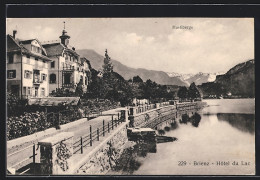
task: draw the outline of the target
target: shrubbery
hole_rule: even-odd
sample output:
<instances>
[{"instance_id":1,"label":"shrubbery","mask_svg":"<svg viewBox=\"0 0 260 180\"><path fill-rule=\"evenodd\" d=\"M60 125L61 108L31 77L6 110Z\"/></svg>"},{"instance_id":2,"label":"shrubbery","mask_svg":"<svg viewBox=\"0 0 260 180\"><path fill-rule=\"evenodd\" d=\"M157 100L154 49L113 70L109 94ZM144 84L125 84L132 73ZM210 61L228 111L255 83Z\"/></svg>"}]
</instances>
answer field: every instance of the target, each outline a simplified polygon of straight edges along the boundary
<instances>
[{"instance_id":1,"label":"shrubbery","mask_svg":"<svg viewBox=\"0 0 260 180\"><path fill-rule=\"evenodd\" d=\"M119 106L118 102L115 102L111 100L106 99L102 100L98 99L82 99L81 102L81 107L84 111L84 113L89 114L93 113L91 112L101 111L105 111L119 107Z\"/></svg>"},{"instance_id":2,"label":"shrubbery","mask_svg":"<svg viewBox=\"0 0 260 180\"><path fill-rule=\"evenodd\" d=\"M13 117L9 117L7 120L7 140L9 140L20 137L32 134L36 132L44 130L48 128L52 127L52 123L48 122L45 117L46 117L44 112L28 113L25 112L24 114L19 116Z\"/></svg>"}]
</instances>

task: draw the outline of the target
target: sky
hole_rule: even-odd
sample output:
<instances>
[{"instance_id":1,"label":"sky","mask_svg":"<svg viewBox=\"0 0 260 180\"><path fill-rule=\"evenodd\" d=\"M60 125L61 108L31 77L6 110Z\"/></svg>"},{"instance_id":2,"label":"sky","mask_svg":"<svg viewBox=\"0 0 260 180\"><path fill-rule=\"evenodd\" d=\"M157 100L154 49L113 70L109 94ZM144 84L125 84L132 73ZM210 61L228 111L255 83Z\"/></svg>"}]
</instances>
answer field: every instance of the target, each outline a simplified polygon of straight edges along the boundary
<instances>
[{"instance_id":1,"label":"sky","mask_svg":"<svg viewBox=\"0 0 260 180\"><path fill-rule=\"evenodd\" d=\"M137 68L143 68L168 72L182 73L182 74L203 72L208 73L226 72L235 65L250 59L254 59L254 18L6 18L6 34L12 34L13 29L18 29L17 37L21 39L29 39L36 38L41 41L45 41L58 40L66 21L66 30L70 36L70 45L78 49L92 49L103 56L106 47L110 57L130 67Z\"/></svg>"}]
</instances>

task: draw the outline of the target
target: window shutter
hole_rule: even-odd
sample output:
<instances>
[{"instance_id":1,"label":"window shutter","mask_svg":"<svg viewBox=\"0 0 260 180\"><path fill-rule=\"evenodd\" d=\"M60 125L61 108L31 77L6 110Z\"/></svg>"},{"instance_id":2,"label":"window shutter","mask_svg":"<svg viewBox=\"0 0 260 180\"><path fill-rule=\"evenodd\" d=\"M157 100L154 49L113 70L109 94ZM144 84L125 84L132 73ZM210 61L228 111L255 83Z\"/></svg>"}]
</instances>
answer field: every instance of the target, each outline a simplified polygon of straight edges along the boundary
<instances>
[{"instance_id":1,"label":"window shutter","mask_svg":"<svg viewBox=\"0 0 260 180\"><path fill-rule=\"evenodd\" d=\"M16 78L16 70L13 70L13 78Z\"/></svg>"}]
</instances>

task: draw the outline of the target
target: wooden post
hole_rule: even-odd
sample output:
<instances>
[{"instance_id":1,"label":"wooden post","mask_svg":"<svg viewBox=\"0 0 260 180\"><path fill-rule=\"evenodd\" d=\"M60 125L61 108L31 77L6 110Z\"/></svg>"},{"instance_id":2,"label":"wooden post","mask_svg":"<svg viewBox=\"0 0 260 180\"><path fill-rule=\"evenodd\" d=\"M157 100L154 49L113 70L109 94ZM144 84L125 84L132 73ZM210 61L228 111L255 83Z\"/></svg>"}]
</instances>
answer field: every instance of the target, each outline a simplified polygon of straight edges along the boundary
<instances>
[{"instance_id":1,"label":"wooden post","mask_svg":"<svg viewBox=\"0 0 260 180\"><path fill-rule=\"evenodd\" d=\"M60 127L61 115L60 110L58 113L58 127Z\"/></svg>"},{"instance_id":2,"label":"wooden post","mask_svg":"<svg viewBox=\"0 0 260 180\"><path fill-rule=\"evenodd\" d=\"M103 136L105 136L105 122L103 118Z\"/></svg>"},{"instance_id":3,"label":"wooden post","mask_svg":"<svg viewBox=\"0 0 260 180\"><path fill-rule=\"evenodd\" d=\"M97 141L99 141L99 128L97 128Z\"/></svg>"},{"instance_id":4,"label":"wooden post","mask_svg":"<svg viewBox=\"0 0 260 180\"><path fill-rule=\"evenodd\" d=\"M109 121L108 123L108 134L110 132Z\"/></svg>"},{"instance_id":5,"label":"wooden post","mask_svg":"<svg viewBox=\"0 0 260 180\"><path fill-rule=\"evenodd\" d=\"M81 150L81 154L83 154L83 139L81 135L80 140Z\"/></svg>"},{"instance_id":6,"label":"wooden post","mask_svg":"<svg viewBox=\"0 0 260 180\"><path fill-rule=\"evenodd\" d=\"M90 124L90 146L92 146L92 128Z\"/></svg>"},{"instance_id":7,"label":"wooden post","mask_svg":"<svg viewBox=\"0 0 260 180\"><path fill-rule=\"evenodd\" d=\"M120 119L119 114L118 112L118 121Z\"/></svg>"},{"instance_id":8,"label":"wooden post","mask_svg":"<svg viewBox=\"0 0 260 180\"><path fill-rule=\"evenodd\" d=\"M113 116L112 114L112 131L114 129L114 125Z\"/></svg>"},{"instance_id":9,"label":"wooden post","mask_svg":"<svg viewBox=\"0 0 260 180\"><path fill-rule=\"evenodd\" d=\"M36 153L35 152L35 143L33 146L33 171L35 175L35 169L36 171L35 164L36 166L35 159Z\"/></svg>"}]
</instances>

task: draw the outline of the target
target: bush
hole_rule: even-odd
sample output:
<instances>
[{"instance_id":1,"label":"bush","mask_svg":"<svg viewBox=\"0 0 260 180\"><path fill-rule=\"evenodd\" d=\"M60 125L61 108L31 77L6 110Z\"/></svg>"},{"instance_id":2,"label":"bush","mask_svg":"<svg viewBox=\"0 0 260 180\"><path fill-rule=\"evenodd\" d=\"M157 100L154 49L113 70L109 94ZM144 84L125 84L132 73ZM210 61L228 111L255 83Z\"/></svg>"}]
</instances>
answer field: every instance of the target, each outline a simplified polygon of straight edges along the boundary
<instances>
[{"instance_id":1,"label":"bush","mask_svg":"<svg viewBox=\"0 0 260 180\"><path fill-rule=\"evenodd\" d=\"M46 117L44 112L28 113L25 112L23 115L17 116L13 116L8 118L7 121L7 140L9 140L24 136L32 134L36 132L44 130L51 127L52 125L51 123L46 121Z\"/></svg>"}]
</instances>

